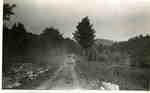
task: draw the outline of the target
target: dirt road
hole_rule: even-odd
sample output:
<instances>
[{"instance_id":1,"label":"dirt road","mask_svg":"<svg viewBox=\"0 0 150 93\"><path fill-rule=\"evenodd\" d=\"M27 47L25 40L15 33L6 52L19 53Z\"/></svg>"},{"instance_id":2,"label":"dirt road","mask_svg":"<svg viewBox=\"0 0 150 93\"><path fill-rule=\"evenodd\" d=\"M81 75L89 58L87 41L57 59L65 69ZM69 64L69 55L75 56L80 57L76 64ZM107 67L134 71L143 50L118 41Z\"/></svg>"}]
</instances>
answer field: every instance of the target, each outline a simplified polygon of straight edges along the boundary
<instances>
[{"instance_id":1,"label":"dirt road","mask_svg":"<svg viewBox=\"0 0 150 93\"><path fill-rule=\"evenodd\" d=\"M90 89L107 90L119 90L119 86L106 82L94 80L88 80L86 76L82 77L81 76L80 71L76 71L75 67L76 67L77 63L76 65L76 59L70 55L66 57L63 64L62 65L61 64L59 68L50 79L46 81L36 88L36 89L45 90L66 90L70 89L73 90L71 89L79 90L77 89L83 90L84 88L84 90L88 89L92 90Z\"/></svg>"},{"instance_id":2,"label":"dirt road","mask_svg":"<svg viewBox=\"0 0 150 93\"><path fill-rule=\"evenodd\" d=\"M75 89L79 87L80 87L79 84L79 80L77 74L75 70L75 65L76 65L75 61L76 63L75 59L74 59L71 57L66 57L64 64L62 64L56 72L55 72L53 77L47 81L46 81L38 87L35 89L41 89L41 90L45 89L43 90L48 89L57 90L62 89L60 90L65 89Z\"/></svg>"}]
</instances>

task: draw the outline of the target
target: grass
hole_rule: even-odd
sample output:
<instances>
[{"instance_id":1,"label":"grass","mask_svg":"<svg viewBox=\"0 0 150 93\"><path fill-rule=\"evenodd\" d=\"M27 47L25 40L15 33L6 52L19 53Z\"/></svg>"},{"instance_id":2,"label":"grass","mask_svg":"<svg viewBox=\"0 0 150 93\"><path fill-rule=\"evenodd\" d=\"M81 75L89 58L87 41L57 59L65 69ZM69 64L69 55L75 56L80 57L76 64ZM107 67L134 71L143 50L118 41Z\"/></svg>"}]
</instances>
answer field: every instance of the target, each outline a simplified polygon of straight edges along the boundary
<instances>
[{"instance_id":1,"label":"grass","mask_svg":"<svg viewBox=\"0 0 150 93\"><path fill-rule=\"evenodd\" d=\"M48 71L44 73L39 76L34 80L30 81L29 80L25 81L23 85L19 87L15 88L18 89L34 89L44 82L45 81L49 79L53 76L53 74L57 68L53 68Z\"/></svg>"},{"instance_id":2,"label":"grass","mask_svg":"<svg viewBox=\"0 0 150 93\"><path fill-rule=\"evenodd\" d=\"M101 81L105 81L114 83L119 85L121 90L149 90L150 88L149 89L150 85L149 87L150 81L150 69L139 68L131 67L123 65L119 65L113 66L110 64L104 63L103 61L103 63L96 61L90 61L90 62L82 58L81 57L79 64L78 62L77 69L78 69L80 73L84 74L86 78L93 80L93 79L97 79Z\"/></svg>"},{"instance_id":3,"label":"grass","mask_svg":"<svg viewBox=\"0 0 150 93\"><path fill-rule=\"evenodd\" d=\"M14 81L16 81L13 79L16 77L20 78L17 81L21 82L21 86L17 87L13 87L12 89L33 89L38 86L43 82L51 78L52 75L53 77L53 74L58 68L61 63L61 61L59 60L65 59L61 56L56 56L54 57L49 57L49 59L45 61L44 61L40 64L35 62L33 63L13 63L8 71L4 73L3 71L3 75L3 89L7 89L9 88L4 87L8 85L8 82L5 82L4 81L6 81L6 78L11 78L9 79L14 80L13 82L10 82L12 85ZM26 72L33 71L34 73L38 73L38 69L40 68L47 69L48 67L48 71L44 72L45 73L40 74L35 78L37 79L30 80L25 77L22 76L26 75L22 72ZM19 70L20 66L23 66L23 64L31 64L24 67L24 68ZM16 69L19 71L17 73L13 71ZM19 73L19 77L18 75Z\"/></svg>"}]
</instances>

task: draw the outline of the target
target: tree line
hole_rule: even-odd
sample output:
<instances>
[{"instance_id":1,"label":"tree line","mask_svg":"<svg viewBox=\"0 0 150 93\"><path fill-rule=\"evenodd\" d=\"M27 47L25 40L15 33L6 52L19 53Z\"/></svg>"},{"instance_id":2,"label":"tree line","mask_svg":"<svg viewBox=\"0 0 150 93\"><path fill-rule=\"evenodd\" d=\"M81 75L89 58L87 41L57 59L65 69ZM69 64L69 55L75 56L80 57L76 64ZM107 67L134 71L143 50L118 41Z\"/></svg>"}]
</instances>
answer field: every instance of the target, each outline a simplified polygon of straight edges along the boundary
<instances>
[{"instance_id":1,"label":"tree line","mask_svg":"<svg viewBox=\"0 0 150 93\"><path fill-rule=\"evenodd\" d=\"M44 29L41 34L37 35L27 31L26 27L25 26L22 22L17 22L12 25L14 26L9 27L8 24L10 22L11 16L12 16L16 13L13 12L13 9L17 6L13 4L4 4L3 9L4 13L3 14L3 67L4 69L8 69L8 65L9 67L11 63L12 64L16 62L16 60L12 61L11 58L19 57L30 58L32 59L32 62L43 61L42 59L46 59L47 56L47 60L50 55L58 55L64 52L69 53L76 52L78 51L76 42L69 38L65 38L61 32L56 28L52 27L51 26ZM22 61L24 61L23 59Z\"/></svg>"},{"instance_id":2,"label":"tree line","mask_svg":"<svg viewBox=\"0 0 150 93\"><path fill-rule=\"evenodd\" d=\"M99 55L95 53L98 49L102 50L106 49L104 47L100 46L95 51L93 47L95 44L95 31L92 24L91 25L90 20L88 17L84 17L76 26L76 30L73 34L73 36L74 40L69 38L64 38L63 34L56 28L52 27L48 27L43 30L41 34L37 35L27 31L27 30L24 24L20 22L15 23L12 27L8 27L8 25L7 25L10 21L11 16L15 15L14 14L13 10L16 6L15 4L9 5L11 4L4 4L3 9L3 22L4 20L3 29L3 56L4 62L3 60L4 66L8 62L4 60L7 59L12 56L28 56L36 59L40 57L40 58L44 58L45 56L49 56L52 51L57 54L58 54L62 53L59 51L74 53L79 53L82 55L86 56L90 59L94 54L94 56ZM131 59L131 63L132 65L145 66L149 66L150 64L150 37L149 35L143 36L141 35L136 37L132 38L127 41L116 43L112 45L109 49L114 50L125 52L126 52L130 55ZM93 51L95 52L90 52Z\"/></svg>"},{"instance_id":3,"label":"tree line","mask_svg":"<svg viewBox=\"0 0 150 93\"><path fill-rule=\"evenodd\" d=\"M40 39L40 40L42 44L45 48L51 46L57 46L57 44L59 44L64 40L69 40L69 38L65 39L58 29L57 29L53 27L49 27L45 28L41 34L39 35L34 34L27 32L27 31L24 25L20 22L16 23L10 28L7 27L7 23L9 23L10 18L13 14L14 16L13 8L17 6L16 5L4 4L4 12L3 19L6 24L3 25L3 29L4 29L3 33L4 39L4 43L5 49L8 45L9 48L11 45L17 45L13 47L17 49L18 49L22 47L23 48L19 50L23 50L26 46L22 44L29 43L29 41L33 41L36 42L35 37L39 36L38 39ZM84 17L79 23L76 28L78 29L73 34L75 40L85 52L84 54L86 54L86 51L94 44L95 36L95 31L92 27L92 25L88 17ZM5 43L8 42L10 42L6 45ZM73 42L74 41L70 39L70 41L71 41ZM52 43L51 45L49 44ZM21 45L18 45L19 44Z\"/></svg>"},{"instance_id":4,"label":"tree line","mask_svg":"<svg viewBox=\"0 0 150 93\"><path fill-rule=\"evenodd\" d=\"M131 61L130 59L131 66L146 67L150 67L150 37L148 34L144 36L142 35L141 35L131 38L127 41L116 43L113 45L113 49L128 53L130 57Z\"/></svg>"}]
</instances>

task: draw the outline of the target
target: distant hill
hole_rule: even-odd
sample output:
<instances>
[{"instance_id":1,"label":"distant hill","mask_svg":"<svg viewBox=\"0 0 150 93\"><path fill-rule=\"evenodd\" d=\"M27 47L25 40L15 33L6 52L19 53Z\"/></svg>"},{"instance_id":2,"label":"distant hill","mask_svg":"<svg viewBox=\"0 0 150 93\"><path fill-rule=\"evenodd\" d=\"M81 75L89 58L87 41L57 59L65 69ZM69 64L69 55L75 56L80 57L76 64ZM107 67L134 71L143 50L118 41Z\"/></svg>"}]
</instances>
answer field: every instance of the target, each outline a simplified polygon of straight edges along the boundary
<instances>
[{"instance_id":1,"label":"distant hill","mask_svg":"<svg viewBox=\"0 0 150 93\"><path fill-rule=\"evenodd\" d=\"M114 42L112 40L100 39L96 39L95 43L97 44L101 44L105 46L111 46Z\"/></svg>"}]
</instances>

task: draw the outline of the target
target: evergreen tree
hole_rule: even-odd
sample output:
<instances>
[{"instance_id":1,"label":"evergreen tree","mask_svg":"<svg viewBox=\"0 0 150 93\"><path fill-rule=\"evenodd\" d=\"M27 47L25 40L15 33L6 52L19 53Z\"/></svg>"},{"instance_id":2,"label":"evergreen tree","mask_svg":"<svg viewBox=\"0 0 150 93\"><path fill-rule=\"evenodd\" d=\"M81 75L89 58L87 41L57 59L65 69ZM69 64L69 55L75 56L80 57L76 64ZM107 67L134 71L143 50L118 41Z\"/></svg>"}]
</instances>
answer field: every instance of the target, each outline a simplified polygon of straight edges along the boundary
<instances>
[{"instance_id":1,"label":"evergreen tree","mask_svg":"<svg viewBox=\"0 0 150 93\"><path fill-rule=\"evenodd\" d=\"M47 29L46 27L40 35L40 38L42 46L43 51L45 51L55 48L56 49L57 48L58 49L60 47L61 43L64 38L63 36L58 29L52 27L48 27Z\"/></svg>"},{"instance_id":2,"label":"evergreen tree","mask_svg":"<svg viewBox=\"0 0 150 93\"><path fill-rule=\"evenodd\" d=\"M41 33L40 37L41 35L42 39L49 41L47 42L51 41L56 43L61 40L63 39L63 35L60 33L58 29L52 27L48 28L44 29L45 30Z\"/></svg>"},{"instance_id":3,"label":"evergreen tree","mask_svg":"<svg viewBox=\"0 0 150 93\"><path fill-rule=\"evenodd\" d=\"M16 5L15 4L11 5L7 3L3 5L3 20L10 20L10 16L15 14L14 13L13 11L12 11L15 6L16 8Z\"/></svg>"},{"instance_id":4,"label":"evergreen tree","mask_svg":"<svg viewBox=\"0 0 150 93\"><path fill-rule=\"evenodd\" d=\"M17 22L19 23L16 23L13 25L11 30L14 31L18 32L22 32L25 33L26 32L26 28L25 28L24 24L21 23L21 22Z\"/></svg>"},{"instance_id":5,"label":"evergreen tree","mask_svg":"<svg viewBox=\"0 0 150 93\"><path fill-rule=\"evenodd\" d=\"M84 17L80 23L78 24L76 28L78 29L74 32L76 33L73 33L74 37L74 38L79 44L83 49L84 51L85 49L85 53L88 55L87 53L88 51L87 52L88 48L92 47L92 46L94 43L95 33L94 35L95 31L92 27L92 23L91 25L90 21L88 17Z\"/></svg>"}]
</instances>

